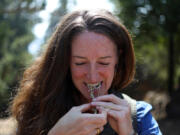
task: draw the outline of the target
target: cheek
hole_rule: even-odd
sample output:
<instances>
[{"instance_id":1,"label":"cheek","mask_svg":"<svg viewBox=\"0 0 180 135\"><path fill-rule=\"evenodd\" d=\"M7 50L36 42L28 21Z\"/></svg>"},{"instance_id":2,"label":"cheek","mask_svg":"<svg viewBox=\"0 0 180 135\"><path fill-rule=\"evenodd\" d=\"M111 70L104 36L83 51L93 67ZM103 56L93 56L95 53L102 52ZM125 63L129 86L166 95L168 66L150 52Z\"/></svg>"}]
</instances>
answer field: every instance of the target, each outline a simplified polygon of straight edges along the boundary
<instances>
[{"instance_id":1,"label":"cheek","mask_svg":"<svg viewBox=\"0 0 180 135\"><path fill-rule=\"evenodd\" d=\"M72 67L71 70L72 78L75 79L82 79L82 78L85 74L85 70L80 68Z\"/></svg>"},{"instance_id":2,"label":"cheek","mask_svg":"<svg viewBox=\"0 0 180 135\"><path fill-rule=\"evenodd\" d=\"M114 76L114 68L112 66L111 68L105 69L101 69L99 73L105 78L110 81L110 79L111 81Z\"/></svg>"}]
</instances>

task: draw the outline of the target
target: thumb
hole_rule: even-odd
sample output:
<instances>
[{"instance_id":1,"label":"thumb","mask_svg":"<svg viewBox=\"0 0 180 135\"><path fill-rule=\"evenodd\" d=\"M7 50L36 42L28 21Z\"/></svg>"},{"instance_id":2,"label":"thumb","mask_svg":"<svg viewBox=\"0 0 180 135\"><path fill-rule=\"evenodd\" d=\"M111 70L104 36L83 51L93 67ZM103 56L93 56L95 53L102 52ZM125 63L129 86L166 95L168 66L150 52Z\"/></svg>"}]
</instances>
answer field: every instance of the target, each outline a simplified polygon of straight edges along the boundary
<instances>
[{"instance_id":1,"label":"thumb","mask_svg":"<svg viewBox=\"0 0 180 135\"><path fill-rule=\"evenodd\" d=\"M85 112L91 109L91 104L89 102L88 104L84 104L79 106L78 109L80 112Z\"/></svg>"}]
</instances>

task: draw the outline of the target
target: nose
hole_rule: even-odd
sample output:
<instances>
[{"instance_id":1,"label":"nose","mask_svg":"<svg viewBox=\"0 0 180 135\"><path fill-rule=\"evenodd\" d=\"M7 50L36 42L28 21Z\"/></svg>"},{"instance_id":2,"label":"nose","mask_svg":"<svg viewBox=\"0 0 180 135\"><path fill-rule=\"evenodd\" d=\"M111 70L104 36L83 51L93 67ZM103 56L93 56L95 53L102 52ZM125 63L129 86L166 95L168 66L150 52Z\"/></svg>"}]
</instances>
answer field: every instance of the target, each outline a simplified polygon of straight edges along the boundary
<instances>
[{"instance_id":1,"label":"nose","mask_svg":"<svg viewBox=\"0 0 180 135\"><path fill-rule=\"evenodd\" d=\"M97 83L98 82L98 78L99 76L98 71L95 65L90 65L89 68L87 75L88 81L91 83Z\"/></svg>"}]
</instances>

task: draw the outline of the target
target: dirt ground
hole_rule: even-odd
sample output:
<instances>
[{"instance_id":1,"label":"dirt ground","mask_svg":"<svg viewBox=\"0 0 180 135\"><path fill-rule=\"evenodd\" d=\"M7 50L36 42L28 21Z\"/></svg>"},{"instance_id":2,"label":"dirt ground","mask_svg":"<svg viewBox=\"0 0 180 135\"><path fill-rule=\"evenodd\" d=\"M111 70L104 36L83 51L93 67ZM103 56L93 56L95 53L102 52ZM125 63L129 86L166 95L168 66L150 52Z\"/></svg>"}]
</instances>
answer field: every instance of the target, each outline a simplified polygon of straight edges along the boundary
<instances>
[{"instance_id":1,"label":"dirt ground","mask_svg":"<svg viewBox=\"0 0 180 135\"><path fill-rule=\"evenodd\" d=\"M150 103L153 107L152 113L155 118L158 122L158 123L163 135L180 135L180 118L167 118L166 110L166 106L170 99L167 93L156 92L154 91L148 91L144 97L144 100ZM179 107L178 105L177 107Z\"/></svg>"}]
</instances>

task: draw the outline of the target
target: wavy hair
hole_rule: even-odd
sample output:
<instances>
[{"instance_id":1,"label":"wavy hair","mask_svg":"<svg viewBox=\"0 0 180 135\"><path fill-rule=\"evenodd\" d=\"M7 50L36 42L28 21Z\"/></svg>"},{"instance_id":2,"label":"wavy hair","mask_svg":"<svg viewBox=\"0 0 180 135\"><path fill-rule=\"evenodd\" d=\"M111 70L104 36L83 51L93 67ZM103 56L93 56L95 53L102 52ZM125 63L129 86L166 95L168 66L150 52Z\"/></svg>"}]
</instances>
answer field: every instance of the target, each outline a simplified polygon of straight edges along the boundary
<instances>
[{"instance_id":1,"label":"wavy hair","mask_svg":"<svg viewBox=\"0 0 180 135\"><path fill-rule=\"evenodd\" d=\"M67 15L63 18L48 42L47 48L37 60L24 72L23 79L21 80L17 95L15 97L12 104L12 112L13 116L17 119L18 125L17 135L46 135L56 122L73 106L83 104L80 97L82 96L74 86L71 79L70 67L71 45L72 39L77 35L85 31L89 31L98 33L103 34L110 38L114 42L117 47L118 57L118 63L116 66L116 74L112 84L112 88L121 89L128 85L132 80L134 76L135 59L132 41L130 36L126 28L119 22L117 18L113 16L110 12L103 10L92 11L84 10L73 12Z\"/></svg>"}]
</instances>

